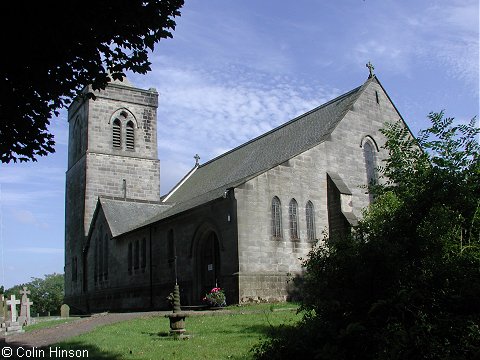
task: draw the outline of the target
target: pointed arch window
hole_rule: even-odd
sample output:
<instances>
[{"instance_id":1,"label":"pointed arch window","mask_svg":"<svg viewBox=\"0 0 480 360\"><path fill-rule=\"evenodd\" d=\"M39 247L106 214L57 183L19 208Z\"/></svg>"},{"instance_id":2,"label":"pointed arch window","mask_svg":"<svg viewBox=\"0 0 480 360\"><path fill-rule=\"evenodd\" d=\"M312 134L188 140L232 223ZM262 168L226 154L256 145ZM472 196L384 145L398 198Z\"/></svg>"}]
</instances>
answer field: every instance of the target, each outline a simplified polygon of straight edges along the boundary
<instances>
[{"instance_id":1,"label":"pointed arch window","mask_svg":"<svg viewBox=\"0 0 480 360\"><path fill-rule=\"evenodd\" d=\"M133 263L133 246L132 242L129 242L128 247L128 272L131 276L132 273Z\"/></svg>"},{"instance_id":2,"label":"pointed arch window","mask_svg":"<svg viewBox=\"0 0 480 360\"><path fill-rule=\"evenodd\" d=\"M374 147L369 139L364 144L363 148L365 161L367 179L368 185L373 184L375 183L377 179Z\"/></svg>"},{"instance_id":3,"label":"pointed arch window","mask_svg":"<svg viewBox=\"0 0 480 360\"><path fill-rule=\"evenodd\" d=\"M106 280L108 279L108 275L109 249L109 245L108 241L109 239L107 234L105 234L104 239L104 279Z\"/></svg>"},{"instance_id":4,"label":"pointed arch window","mask_svg":"<svg viewBox=\"0 0 480 360\"><path fill-rule=\"evenodd\" d=\"M135 146L135 142L134 125L132 121L128 121L126 125L126 148L129 150L134 150Z\"/></svg>"},{"instance_id":5,"label":"pointed arch window","mask_svg":"<svg viewBox=\"0 0 480 360\"><path fill-rule=\"evenodd\" d=\"M315 226L315 211L313 203L309 200L306 205L306 217L307 233L307 237L308 241L314 241L316 237Z\"/></svg>"},{"instance_id":6,"label":"pointed arch window","mask_svg":"<svg viewBox=\"0 0 480 360\"><path fill-rule=\"evenodd\" d=\"M119 119L115 119L113 122L112 135L113 147L116 148L120 148L121 146L121 123Z\"/></svg>"},{"instance_id":7,"label":"pointed arch window","mask_svg":"<svg viewBox=\"0 0 480 360\"><path fill-rule=\"evenodd\" d=\"M99 250L98 259L99 262L98 267L98 272L99 280L100 282L103 278L103 272L104 268L103 268L104 252L102 241L102 236L98 237L98 243L97 245Z\"/></svg>"},{"instance_id":8,"label":"pointed arch window","mask_svg":"<svg viewBox=\"0 0 480 360\"><path fill-rule=\"evenodd\" d=\"M170 229L168 232L167 236L168 250L168 262L170 267L173 267L175 260L176 256L175 241L173 229Z\"/></svg>"},{"instance_id":9,"label":"pointed arch window","mask_svg":"<svg viewBox=\"0 0 480 360\"><path fill-rule=\"evenodd\" d=\"M134 245L134 269L138 269L140 264L140 244L138 239L136 239Z\"/></svg>"},{"instance_id":10,"label":"pointed arch window","mask_svg":"<svg viewBox=\"0 0 480 360\"><path fill-rule=\"evenodd\" d=\"M298 240L299 238L298 223L298 205L296 200L292 198L289 204L289 218L290 232L290 236L292 240Z\"/></svg>"},{"instance_id":11,"label":"pointed arch window","mask_svg":"<svg viewBox=\"0 0 480 360\"><path fill-rule=\"evenodd\" d=\"M281 238L282 236L281 214L281 204L279 198L275 196L272 200L272 236L275 238Z\"/></svg>"}]
</instances>

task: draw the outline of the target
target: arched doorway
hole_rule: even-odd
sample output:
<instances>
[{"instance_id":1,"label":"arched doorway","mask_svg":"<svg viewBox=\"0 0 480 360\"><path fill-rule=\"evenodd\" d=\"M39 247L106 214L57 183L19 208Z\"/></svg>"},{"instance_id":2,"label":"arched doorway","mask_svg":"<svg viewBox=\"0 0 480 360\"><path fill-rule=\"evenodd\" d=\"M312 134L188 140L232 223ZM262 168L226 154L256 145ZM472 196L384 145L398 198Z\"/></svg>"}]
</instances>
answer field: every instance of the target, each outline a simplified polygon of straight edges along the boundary
<instances>
[{"instance_id":1,"label":"arched doorway","mask_svg":"<svg viewBox=\"0 0 480 360\"><path fill-rule=\"evenodd\" d=\"M196 254L197 271L196 282L197 298L199 302L213 287L220 286L221 271L220 260L220 246L218 237L215 231L209 230L203 234L199 242Z\"/></svg>"}]
</instances>

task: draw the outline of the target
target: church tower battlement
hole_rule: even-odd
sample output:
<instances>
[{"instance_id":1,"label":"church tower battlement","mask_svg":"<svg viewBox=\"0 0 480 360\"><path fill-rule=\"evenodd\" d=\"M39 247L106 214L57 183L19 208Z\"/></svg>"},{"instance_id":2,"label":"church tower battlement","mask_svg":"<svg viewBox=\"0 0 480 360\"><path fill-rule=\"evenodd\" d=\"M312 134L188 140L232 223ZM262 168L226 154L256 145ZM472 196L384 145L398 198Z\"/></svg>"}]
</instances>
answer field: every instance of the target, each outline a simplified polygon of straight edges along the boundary
<instances>
[{"instance_id":1,"label":"church tower battlement","mask_svg":"<svg viewBox=\"0 0 480 360\"><path fill-rule=\"evenodd\" d=\"M81 294L84 289L83 269L85 265L84 252L85 241L96 205L98 196L143 202L160 202L160 166L157 147L157 118L158 94L155 89L143 90L132 86L125 78L123 82L116 81L109 84L106 89L94 92L96 99L79 98L68 109L69 132L68 165L66 176L65 263L65 298ZM83 92L93 91L90 87Z\"/></svg>"}]
</instances>

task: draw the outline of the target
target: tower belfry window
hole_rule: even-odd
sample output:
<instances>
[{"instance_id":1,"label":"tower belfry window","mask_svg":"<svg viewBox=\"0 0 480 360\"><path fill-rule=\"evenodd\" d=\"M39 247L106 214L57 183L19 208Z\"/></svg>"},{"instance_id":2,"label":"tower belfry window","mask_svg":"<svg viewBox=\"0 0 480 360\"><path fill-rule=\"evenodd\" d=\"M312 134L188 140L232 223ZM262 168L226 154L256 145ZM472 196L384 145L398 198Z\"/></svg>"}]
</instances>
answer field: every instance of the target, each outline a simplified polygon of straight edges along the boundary
<instances>
[{"instance_id":1,"label":"tower belfry window","mask_svg":"<svg viewBox=\"0 0 480 360\"><path fill-rule=\"evenodd\" d=\"M126 148L129 150L134 150L135 146L134 127L133 123L134 122L130 121L126 124Z\"/></svg>"},{"instance_id":2,"label":"tower belfry window","mask_svg":"<svg viewBox=\"0 0 480 360\"><path fill-rule=\"evenodd\" d=\"M119 119L115 119L113 123L112 136L113 143L113 147L118 148L122 147L121 146L121 124Z\"/></svg>"}]
</instances>

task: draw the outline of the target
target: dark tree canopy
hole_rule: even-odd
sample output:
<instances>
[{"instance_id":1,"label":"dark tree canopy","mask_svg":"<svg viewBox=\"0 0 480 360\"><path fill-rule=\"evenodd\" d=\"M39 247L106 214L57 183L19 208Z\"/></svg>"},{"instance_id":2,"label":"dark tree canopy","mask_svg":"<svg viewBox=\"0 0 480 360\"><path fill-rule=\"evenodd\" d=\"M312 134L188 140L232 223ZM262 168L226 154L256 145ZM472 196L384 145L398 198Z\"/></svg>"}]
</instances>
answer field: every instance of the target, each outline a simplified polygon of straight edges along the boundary
<instances>
[{"instance_id":1,"label":"dark tree canopy","mask_svg":"<svg viewBox=\"0 0 480 360\"><path fill-rule=\"evenodd\" d=\"M54 152L54 139L48 128L52 115L57 115L60 108L68 106L84 86L91 84L94 90L103 89L110 80L123 79L126 70L143 74L150 70L148 51L154 49L154 45L163 38L170 38L176 25L174 18L180 15L179 9L183 6L184 0L167 0L147 1L133 0L123 1L108 0L104 1L86 1L74 3L66 1L44 2L5 2L2 6L3 19L12 19L16 21L2 21L1 30L2 56L0 62L0 160L4 163L34 160L39 156Z\"/></svg>"}]
</instances>

